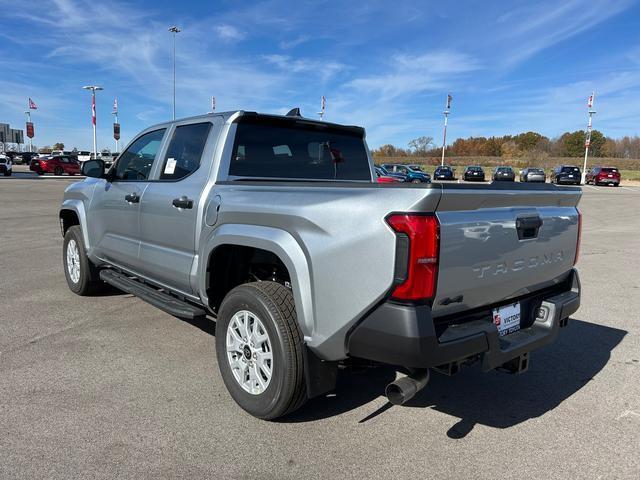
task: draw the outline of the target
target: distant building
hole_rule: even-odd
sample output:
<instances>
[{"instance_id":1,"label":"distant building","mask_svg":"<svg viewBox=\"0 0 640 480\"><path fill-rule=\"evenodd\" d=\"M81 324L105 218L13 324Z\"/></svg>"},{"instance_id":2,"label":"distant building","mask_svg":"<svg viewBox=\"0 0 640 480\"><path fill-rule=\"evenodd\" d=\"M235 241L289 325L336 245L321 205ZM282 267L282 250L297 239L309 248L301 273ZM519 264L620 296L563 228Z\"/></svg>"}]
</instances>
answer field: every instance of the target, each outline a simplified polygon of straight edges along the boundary
<instances>
[{"instance_id":1,"label":"distant building","mask_svg":"<svg viewBox=\"0 0 640 480\"><path fill-rule=\"evenodd\" d=\"M6 123L0 123L0 150L5 151L9 150L6 144L16 144L20 151L20 145L24 143L24 131L21 129L16 129L10 128L10 125Z\"/></svg>"}]
</instances>

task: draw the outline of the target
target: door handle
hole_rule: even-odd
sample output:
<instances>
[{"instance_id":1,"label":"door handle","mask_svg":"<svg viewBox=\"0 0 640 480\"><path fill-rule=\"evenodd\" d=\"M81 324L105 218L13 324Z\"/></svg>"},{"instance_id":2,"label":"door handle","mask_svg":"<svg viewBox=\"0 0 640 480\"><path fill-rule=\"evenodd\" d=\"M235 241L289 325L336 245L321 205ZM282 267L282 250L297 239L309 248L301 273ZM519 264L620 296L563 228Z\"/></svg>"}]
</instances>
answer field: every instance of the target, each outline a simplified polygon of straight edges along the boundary
<instances>
[{"instance_id":1,"label":"door handle","mask_svg":"<svg viewBox=\"0 0 640 480\"><path fill-rule=\"evenodd\" d=\"M173 199L172 204L175 208L184 209L189 209L193 208L193 200L189 199L185 196L181 196L180 198Z\"/></svg>"},{"instance_id":2,"label":"door handle","mask_svg":"<svg viewBox=\"0 0 640 480\"><path fill-rule=\"evenodd\" d=\"M528 216L518 217L516 220L516 228L519 240L527 239L536 238L538 234L539 229L543 224L543 220L537 215L533 216Z\"/></svg>"},{"instance_id":3,"label":"door handle","mask_svg":"<svg viewBox=\"0 0 640 480\"><path fill-rule=\"evenodd\" d=\"M125 195L125 198L126 202L131 203L139 203L140 199L140 198L137 193L131 193L133 194L129 194Z\"/></svg>"}]
</instances>

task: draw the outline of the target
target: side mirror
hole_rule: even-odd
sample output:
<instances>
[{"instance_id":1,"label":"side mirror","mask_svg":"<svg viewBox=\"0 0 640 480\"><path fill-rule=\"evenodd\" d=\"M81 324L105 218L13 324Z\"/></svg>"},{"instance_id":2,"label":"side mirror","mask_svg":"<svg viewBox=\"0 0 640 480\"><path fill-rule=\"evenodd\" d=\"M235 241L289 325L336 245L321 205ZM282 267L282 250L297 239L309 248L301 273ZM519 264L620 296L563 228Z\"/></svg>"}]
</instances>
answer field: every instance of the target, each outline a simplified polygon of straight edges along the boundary
<instances>
[{"instance_id":1,"label":"side mirror","mask_svg":"<svg viewBox=\"0 0 640 480\"><path fill-rule=\"evenodd\" d=\"M82 174L88 177L97 178L104 178L105 172L105 166L104 161L100 160L88 160L83 163L81 168Z\"/></svg>"}]
</instances>

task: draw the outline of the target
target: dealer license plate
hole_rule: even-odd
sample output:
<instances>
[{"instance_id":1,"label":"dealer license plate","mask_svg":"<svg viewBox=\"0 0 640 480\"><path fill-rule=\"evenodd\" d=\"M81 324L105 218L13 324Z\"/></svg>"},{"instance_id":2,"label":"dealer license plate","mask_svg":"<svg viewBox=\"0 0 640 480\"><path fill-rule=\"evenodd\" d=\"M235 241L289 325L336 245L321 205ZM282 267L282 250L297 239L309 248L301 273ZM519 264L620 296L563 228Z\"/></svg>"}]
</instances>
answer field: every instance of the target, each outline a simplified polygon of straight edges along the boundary
<instances>
[{"instance_id":1,"label":"dealer license plate","mask_svg":"<svg viewBox=\"0 0 640 480\"><path fill-rule=\"evenodd\" d=\"M493 309L493 321L497 328L500 336L503 336L514 332L520 329L521 314L520 305L519 303L512 304Z\"/></svg>"}]
</instances>

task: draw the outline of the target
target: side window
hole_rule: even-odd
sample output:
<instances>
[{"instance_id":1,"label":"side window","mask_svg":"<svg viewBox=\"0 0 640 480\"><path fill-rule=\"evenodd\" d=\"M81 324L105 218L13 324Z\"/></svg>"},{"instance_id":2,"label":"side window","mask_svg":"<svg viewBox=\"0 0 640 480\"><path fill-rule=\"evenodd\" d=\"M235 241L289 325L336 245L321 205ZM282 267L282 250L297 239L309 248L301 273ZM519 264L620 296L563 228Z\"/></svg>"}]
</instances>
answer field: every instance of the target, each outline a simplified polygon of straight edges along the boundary
<instances>
[{"instance_id":1,"label":"side window","mask_svg":"<svg viewBox=\"0 0 640 480\"><path fill-rule=\"evenodd\" d=\"M162 129L150 132L136 139L126 151L122 153L117 162L114 176L114 180L143 181L148 179L154 160L159 148L166 129Z\"/></svg>"},{"instance_id":2,"label":"side window","mask_svg":"<svg viewBox=\"0 0 640 480\"><path fill-rule=\"evenodd\" d=\"M160 180L178 180L185 177L199 168L205 144L211 128L211 122L200 123L178 126L175 130L166 154L160 175Z\"/></svg>"}]
</instances>

